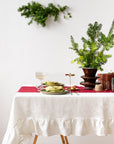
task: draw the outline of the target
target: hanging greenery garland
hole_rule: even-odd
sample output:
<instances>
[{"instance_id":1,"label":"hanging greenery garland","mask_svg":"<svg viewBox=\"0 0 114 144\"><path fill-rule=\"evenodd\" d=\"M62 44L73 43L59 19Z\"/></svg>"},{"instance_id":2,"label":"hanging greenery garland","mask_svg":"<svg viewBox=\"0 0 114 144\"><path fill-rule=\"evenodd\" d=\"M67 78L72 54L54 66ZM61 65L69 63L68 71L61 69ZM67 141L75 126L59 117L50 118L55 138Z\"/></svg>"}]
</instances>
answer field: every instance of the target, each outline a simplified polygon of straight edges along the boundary
<instances>
[{"instance_id":1,"label":"hanging greenery garland","mask_svg":"<svg viewBox=\"0 0 114 144\"><path fill-rule=\"evenodd\" d=\"M31 19L28 24L30 25L34 20L37 24L41 24L44 28L46 26L46 22L49 17L54 17L54 21L57 21L58 19L59 14L62 13L64 14L64 18L66 18L66 13L70 19L72 16L70 15L72 14L66 11L69 7L65 5L64 7L63 5L63 7L59 5L55 6L53 3L49 3L47 7L44 6L37 2L30 2L32 3L28 3L27 5L21 5L23 6L18 8L18 12L21 12L21 16L25 16L25 18L29 18Z\"/></svg>"}]
</instances>

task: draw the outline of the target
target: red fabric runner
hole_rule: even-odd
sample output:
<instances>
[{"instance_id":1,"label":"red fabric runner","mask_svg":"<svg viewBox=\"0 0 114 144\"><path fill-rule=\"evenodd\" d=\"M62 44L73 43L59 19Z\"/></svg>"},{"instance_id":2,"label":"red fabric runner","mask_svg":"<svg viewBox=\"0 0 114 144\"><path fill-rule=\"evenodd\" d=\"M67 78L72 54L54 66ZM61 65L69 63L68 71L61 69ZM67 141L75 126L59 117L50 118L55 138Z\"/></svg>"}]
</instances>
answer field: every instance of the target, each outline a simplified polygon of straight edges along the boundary
<instances>
[{"instance_id":1,"label":"red fabric runner","mask_svg":"<svg viewBox=\"0 0 114 144\"><path fill-rule=\"evenodd\" d=\"M21 87L18 91L19 92L40 92L40 90L33 86L25 86Z\"/></svg>"},{"instance_id":2,"label":"red fabric runner","mask_svg":"<svg viewBox=\"0 0 114 144\"><path fill-rule=\"evenodd\" d=\"M88 93L100 93L98 92L105 93L114 92L114 91L110 90L99 91L91 90L87 90L83 88L85 87L78 86L74 86L80 90L76 91L77 92L81 92L86 93L90 92Z\"/></svg>"},{"instance_id":3,"label":"red fabric runner","mask_svg":"<svg viewBox=\"0 0 114 144\"><path fill-rule=\"evenodd\" d=\"M114 91L110 90L104 91L99 91L89 90L85 90L84 87L76 86L74 86L80 90L75 91L71 91L74 92L87 93L96 93L100 92L103 93L107 93L114 92ZM41 91L34 86L25 86L21 87L18 91L19 92L39 92ZM64 87L66 89L70 87Z\"/></svg>"}]
</instances>

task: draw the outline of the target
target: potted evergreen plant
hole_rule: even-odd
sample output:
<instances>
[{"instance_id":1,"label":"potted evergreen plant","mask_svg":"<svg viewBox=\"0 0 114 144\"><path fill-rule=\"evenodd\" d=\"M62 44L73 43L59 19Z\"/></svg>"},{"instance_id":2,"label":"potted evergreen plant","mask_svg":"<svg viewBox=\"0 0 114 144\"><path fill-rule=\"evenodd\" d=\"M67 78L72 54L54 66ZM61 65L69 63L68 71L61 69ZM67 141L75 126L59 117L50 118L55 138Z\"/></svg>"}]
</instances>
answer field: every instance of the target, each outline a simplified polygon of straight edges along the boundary
<instances>
[{"instance_id":1,"label":"potted evergreen plant","mask_svg":"<svg viewBox=\"0 0 114 144\"><path fill-rule=\"evenodd\" d=\"M87 39L83 37L81 39L83 43L83 48L79 49L79 47L78 43L75 42L73 36L71 36L71 41L72 47L69 48L73 50L74 50L78 57L77 57L70 62L72 63L77 62L83 70L85 74L86 75L81 77L86 81L84 83L80 83L84 85L86 89L93 89L95 85L95 80L96 82L97 77L95 77L97 70L103 70L102 65L103 65L108 61L106 60L112 56L112 55L106 53L114 46L114 36L113 32L114 28L114 19L111 26L111 27L107 36L101 32L102 26L102 24L98 24L98 22L96 22L93 24L90 23L88 26L87 35L88 35L88 39ZM89 79L89 83L88 81Z\"/></svg>"}]
</instances>

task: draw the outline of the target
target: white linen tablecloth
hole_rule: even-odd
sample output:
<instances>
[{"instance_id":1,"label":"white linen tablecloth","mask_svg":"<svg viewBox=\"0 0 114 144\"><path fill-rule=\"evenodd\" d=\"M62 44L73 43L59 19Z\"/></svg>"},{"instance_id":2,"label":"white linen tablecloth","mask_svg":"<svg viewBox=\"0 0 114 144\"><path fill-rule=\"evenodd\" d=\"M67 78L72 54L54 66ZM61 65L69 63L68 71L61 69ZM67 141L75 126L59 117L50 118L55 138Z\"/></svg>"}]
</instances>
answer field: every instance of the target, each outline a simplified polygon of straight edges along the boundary
<instances>
[{"instance_id":1,"label":"white linen tablecloth","mask_svg":"<svg viewBox=\"0 0 114 144\"><path fill-rule=\"evenodd\" d=\"M26 135L32 135L33 133L44 136L60 135L60 134L68 136L70 135L83 136L81 135L94 134L100 136L106 136L104 135L114 134L114 93L79 93L79 95L75 94L77 93L62 95L46 95L39 93L25 93L17 92L12 104L12 106L8 127L2 144L20 144L23 142L25 134Z\"/></svg>"}]
</instances>

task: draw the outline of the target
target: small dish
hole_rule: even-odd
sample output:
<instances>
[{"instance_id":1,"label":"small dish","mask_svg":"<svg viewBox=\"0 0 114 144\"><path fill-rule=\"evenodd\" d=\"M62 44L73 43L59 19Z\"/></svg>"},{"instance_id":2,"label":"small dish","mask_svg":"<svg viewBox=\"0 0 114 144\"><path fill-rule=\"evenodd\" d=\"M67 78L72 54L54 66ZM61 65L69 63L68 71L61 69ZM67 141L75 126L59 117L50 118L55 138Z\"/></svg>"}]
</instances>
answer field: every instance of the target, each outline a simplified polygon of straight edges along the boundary
<instances>
[{"instance_id":1,"label":"small dish","mask_svg":"<svg viewBox=\"0 0 114 144\"><path fill-rule=\"evenodd\" d=\"M73 91L78 91L79 89L75 87L70 87L72 88L68 87L69 88L65 88L70 91L70 90Z\"/></svg>"}]
</instances>

